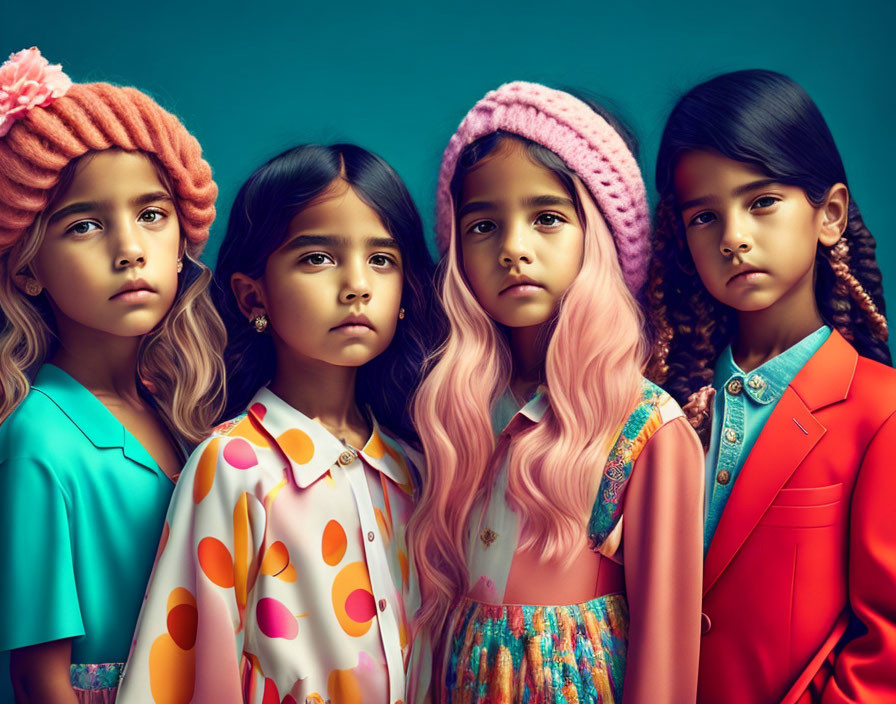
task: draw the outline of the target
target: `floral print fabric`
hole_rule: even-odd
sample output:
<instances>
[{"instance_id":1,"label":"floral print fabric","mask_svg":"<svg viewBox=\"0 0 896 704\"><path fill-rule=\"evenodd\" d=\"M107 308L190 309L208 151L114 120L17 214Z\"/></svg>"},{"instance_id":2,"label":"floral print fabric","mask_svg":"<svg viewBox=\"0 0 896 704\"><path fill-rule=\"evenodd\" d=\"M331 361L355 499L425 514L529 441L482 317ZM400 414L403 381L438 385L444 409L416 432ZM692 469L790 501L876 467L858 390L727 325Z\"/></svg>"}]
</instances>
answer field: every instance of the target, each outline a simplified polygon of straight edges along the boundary
<instances>
[{"instance_id":1,"label":"floral print fabric","mask_svg":"<svg viewBox=\"0 0 896 704\"><path fill-rule=\"evenodd\" d=\"M247 414L221 426L196 450L182 473L174 496L118 701L173 703L282 702L287 704L393 702L404 699L409 604L417 602L416 589L410 580L404 529L412 509L413 489L411 468L401 446L376 427L362 451L347 447L319 425L285 403L265 388L252 400Z\"/></svg>"}]
</instances>

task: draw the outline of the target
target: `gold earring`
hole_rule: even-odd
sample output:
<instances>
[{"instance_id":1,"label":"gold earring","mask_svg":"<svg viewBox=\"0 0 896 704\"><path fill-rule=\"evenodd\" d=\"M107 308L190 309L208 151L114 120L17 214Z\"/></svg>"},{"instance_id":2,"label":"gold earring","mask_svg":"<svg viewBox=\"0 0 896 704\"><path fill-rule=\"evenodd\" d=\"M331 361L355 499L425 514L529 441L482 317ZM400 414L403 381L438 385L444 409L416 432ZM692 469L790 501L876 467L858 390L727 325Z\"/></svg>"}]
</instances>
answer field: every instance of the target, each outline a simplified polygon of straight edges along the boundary
<instances>
[{"instance_id":1,"label":"gold earring","mask_svg":"<svg viewBox=\"0 0 896 704\"><path fill-rule=\"evenodd\" d=\"M180 258L177 261L177 268L176 266L177 273L181 273L183 269L183 262Z\"/></svg>"},{"instance_id":2,"label":"gold earring","mask_svg":"<svg viewBox=\"0 0 896 704\"><path fill-rule=\"evenodd\" d=\"M265 313L261 312L259 315L255 316L252 322L255 328L256 332L260 333L264 332L268 325L268 319Z\"/></svg>"},{"instance_id":3,"label":"gold earring","mask_svg":"<svg viewBox=\"0 0 896 704\"><path fill-rule=\"evenodd\" d=\"M398 315L398 319L402 321L405 317L405 311L404 307L400 307L399 310Z\"/></svg>"},{"instance_id":4,"label":"gold earring","mask_svg":"<svg viewBox=\"0 0 896 704\"><path fill-rule=\"evenodd\" d=\"M42 292L43 288L37 281L33 279L29 279L25 284L25 290L28 295L33 297L38 295Z\"/></svg>"}]
</instances>

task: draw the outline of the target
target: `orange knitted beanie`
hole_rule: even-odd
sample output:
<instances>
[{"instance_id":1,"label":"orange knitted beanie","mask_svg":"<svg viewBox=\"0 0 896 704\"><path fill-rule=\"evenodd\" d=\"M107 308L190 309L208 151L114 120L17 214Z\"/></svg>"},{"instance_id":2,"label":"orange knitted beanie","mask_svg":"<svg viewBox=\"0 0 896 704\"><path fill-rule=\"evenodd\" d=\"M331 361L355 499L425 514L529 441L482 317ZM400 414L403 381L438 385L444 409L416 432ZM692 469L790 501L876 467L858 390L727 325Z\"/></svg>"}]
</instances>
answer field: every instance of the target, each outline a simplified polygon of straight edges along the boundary
<instances>
[{"instance_id":1,"label":"orange knitted beanie","mask_svg":"<svg viewBox=\"0 0 896 704\"><path fill-rule=\"evenodd\" d=\"M139 90L102 83L72 84L57 66L48 65L35 47L15 54L0 69L0 252L13 246L48 203L50 191L58 181L62 169L71 161L87 153L116 147L129 151L139 151L155 155L167 171L174 188L181 228L188 241L191 254L198 255L207 239L215 214L216 185L212 179L210 166L202 157L199 143L176 118Z\"/></svg>"}]
</instances>

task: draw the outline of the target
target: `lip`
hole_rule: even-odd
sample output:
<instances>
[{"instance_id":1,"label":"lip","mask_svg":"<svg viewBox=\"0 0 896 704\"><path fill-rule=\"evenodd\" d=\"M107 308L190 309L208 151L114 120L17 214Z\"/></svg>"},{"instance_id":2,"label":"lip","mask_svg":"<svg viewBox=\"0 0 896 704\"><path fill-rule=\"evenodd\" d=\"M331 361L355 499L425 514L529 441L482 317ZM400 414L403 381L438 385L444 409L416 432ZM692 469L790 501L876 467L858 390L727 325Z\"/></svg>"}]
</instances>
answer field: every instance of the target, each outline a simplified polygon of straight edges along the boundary
<instances>
[{"instance_id":1,"label":"lip","mask_svg":"<svg viewBox=\"0 0 896 704\"><path fill-rule=\"evenodd\" d=\"M375 328L371 322L365 315L352 315L346 317L338 324L330 330L353 334L363 334L369 331L375 331Z\"/></svg>"},{"instance_id":2,"label":"lip","mask_svg":"<svg viewBox=\"0 0 896 704\"><path fill-rule=\"evenodd\" d=\"M138 302L148 299L151 295L156 293L156 290L143 279L136 279L127 282L115 293L111 296L109 300L120 300L128 302Z\"/></svg>"},{"instance_id":3,"label":"lip","mask_svg":"<svg viewBox=\"0 0 896 704\"><path fill-rule=\"evenodd\" d=\"M759 275L766 274L767 272L756 267L749 266L745 266L734 272L729 278L726 283L726 286L738 283L750 283L757 279Z\"/></svg>"},{"instance_id":4,"label":"lip","mask_svg":"<svg viewBox=\"0 0 896 704\"><path fill-rule=\"evenodd\" d=\"M508 277L503 283L502 287L499 292L499 295L528 295L536 291L545 288L541 283L527 276L516 276L514 277Z\"/></svg>"}]
</instances>

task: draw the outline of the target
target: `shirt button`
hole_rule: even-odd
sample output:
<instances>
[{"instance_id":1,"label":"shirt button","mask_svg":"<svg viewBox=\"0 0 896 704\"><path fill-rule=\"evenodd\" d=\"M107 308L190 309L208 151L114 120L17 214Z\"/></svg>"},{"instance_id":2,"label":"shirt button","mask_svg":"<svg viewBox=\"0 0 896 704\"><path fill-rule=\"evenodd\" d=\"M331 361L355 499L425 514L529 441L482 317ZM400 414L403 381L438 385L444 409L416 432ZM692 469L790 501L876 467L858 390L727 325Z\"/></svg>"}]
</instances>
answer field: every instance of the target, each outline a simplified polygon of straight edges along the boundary
<instances>
[{"instance_id":1,"label":"shirt button","mask_svg":"<svg viewBox=\"0 0 896 704\"><path fill-rule=\"evenodd\" d=\"M725 438L728 442L734 444L737 440L737 433L733 429L729 428L725 432Z\"/></svg>"},{"instance_id":2,"label":"shirt button","mask_svg":"<svg viewBox=\"0 0 896 704\"><path fill-rule=\"evenodd\" d=\"M737 379L733 379L728 383L727 387L727 391L732 395L736 395L740 394L743 388L741 380Z\"/></svg>"},{"instance_id":3,"label":"shirt button","mask_svg":"<svg viewBox=\"0 0 896 704\"><path fill-rule=\"evenodd\" d=\"M387 605L387 601L384 598L379 600L378 605L379 609L381 612L385 611Z\"/></svg>"},{"instance_id":4,"label":"shirt button","mask_svg":"<svg viewBox=\"0 0 896 704\"><path fill-rule=\"evenodd\" d=\"M762 377L758 375L753 375L747 382L750 387L755 390L760 390L765 386L766 382Z\"/></svg>"},{"instance_id":5,"label":"shirt button","mask_svg":"<svg viewBox=\"0 0 896 704\"><path fill-rule=\"evenodd\" d=\"M729 471L725 470L720 470L717 474L716 479L719 484L724 485L728 484L730 480L730 475Z\"/></svg>"},{"instance_id":6,"label":"shirt button","mask_svg":"<svg viewBox=\"0 0 896 704\"><path fill-rule=\"evenodd\" d=\"M357 457L356 453L350 450L345 450L339 455L338 459L338 463L343 466L351 464Z\"/></svg>"},{"instance_id":7,"label":"shirt button","mask_svg":"<svg viewBox=\"0 0 896 704\"><path fill-rule=\"evenodd\" d=\"M373 531L368 531L367 536L368 541L373 542L375 538L375 535Z\"/></svg>"},{"instance_id":8,"label":"shirt button","mask_svg":"<svg viewBox=\"0 0 896 704\"><path fill-rule=\"evenodd\" d=\"M701 613L701 633L706 634L710 632L712 624L710 618L705 613Z\"/></svg>"}]
</instances>

